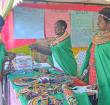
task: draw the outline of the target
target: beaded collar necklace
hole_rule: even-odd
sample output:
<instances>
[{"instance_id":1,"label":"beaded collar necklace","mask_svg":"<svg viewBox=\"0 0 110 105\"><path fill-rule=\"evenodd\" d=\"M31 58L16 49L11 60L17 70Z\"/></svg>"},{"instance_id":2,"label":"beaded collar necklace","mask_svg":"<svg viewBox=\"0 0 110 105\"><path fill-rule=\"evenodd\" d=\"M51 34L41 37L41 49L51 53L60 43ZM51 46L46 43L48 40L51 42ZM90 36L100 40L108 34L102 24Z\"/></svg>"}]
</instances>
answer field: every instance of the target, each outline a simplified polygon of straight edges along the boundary
<instances>
[{"instance_id":1,"label":"beaded collar necklace","mask_svg":"<svg viewBox=\"0 0 110 105\"><path fill-rule=\"evenodd\" d=\"M101 44L102 44L106 43L110 41L110 32L101 32L99 33L94 36L93 35L92 42L92 43L96 45Z\"/></svg>"}]
</instances>

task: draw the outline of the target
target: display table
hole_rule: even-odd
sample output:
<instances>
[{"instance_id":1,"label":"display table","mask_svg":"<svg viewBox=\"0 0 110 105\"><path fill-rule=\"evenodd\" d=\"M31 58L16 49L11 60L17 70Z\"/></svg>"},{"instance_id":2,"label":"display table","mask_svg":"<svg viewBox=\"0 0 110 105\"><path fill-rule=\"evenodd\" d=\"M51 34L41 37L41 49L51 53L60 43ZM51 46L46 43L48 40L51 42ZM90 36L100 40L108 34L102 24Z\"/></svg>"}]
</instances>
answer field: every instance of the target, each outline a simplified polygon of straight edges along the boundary
<instances>
[{"instance_id":1,"label":"display table","mask_svg":"<svg viewBox=\"0 0 110 105\"><path fill-rule=\"evenodd\" d=\"M16 73L8 75L9 82L10 86L9 85L10 89L10 93L9 91L10 95L9 93L10 100L9 105L28 105L28 101L24 95L17 96L17 94L23 87L22 86L18 86L13 83L13 80L17 78L28 77L32 77L40 74L37 73L39 72L33 71L31 72L27 72L26 74L26 71L23 75L23 73L19 74L16 74ZM89 99L88 100L88 95L85 93L81 93L79 94L75 94L76 98L78 102L78 105L91 105ZM63 99L63 105L68 105L67 101L65 100L64 99L65 95L64 97L63 93L58 93L60 94L55 94L54 96L61 100ZM79 85L77 83L78 79L76 79L76 83L74 84ZM82 84L84 83L81 81L81 85L84 85L86 84ZM56 73L56 71L52 71L55 73Z\"/></svg>"},{"instance_id":2,"label":"display table","mask_svg":"<svg viewBox=\"0 0 110 105\"><path fill-rule=\"evenodd\" d=\"M15 80L19 78L20 79L24 78L24 77L28 78L28 77L32 79L33 78L35 78L36 79L38 83L37 83L39 90L42 90L42 88L39 84L39 82L41 82L40 84L45 85L45 89L43 90L48 90L48 91L44 91L47 92L48 96L52 96L53 97L57 100L61 100L59 101L63 103L61 104L53 104L56 105L71 105L69 104L68 103L68 99L67 99L68 93L67 94L67 97L64 92L66 88L63 88L63 84L64 86L66 81L67 84L67 82L71 83L71 84L75 89L78 86L82 86L77 88L81 89L82 88L83 90L84 91L80 90L78 93L76 90L72 89L74 90L70 89L72 94L75 98L75 99L78 103L78 105L91 105L90 100L89 102L88 93L81 87L88 85L82 81L77 78L73 77L70 76L66 76L63 72L53 67L48 66L48 68L46 68L47 64L45 64L41 65L40 63L33 65L33 62L31 56L17 56L13 61L13 65L15 69L15 72L11 73L5 77L4 76L3 83L3 93L5 101L5 104L8 105L30 105L30 104L28 104L30 99L29 100L26 96L26 94L19 94L19 97L18 95L25 86L22 86L15 83ZM54 91L54 90L53 88L56 88L57 84L58 86L60 83L60 89ZM47 83L43 83L42 80L45 76L46 77L46 81ZM32 84L31 84L34 88L30 90L32 91L36 87ZM44 70L42 72L42 69L38 67L42 67L43 67ZM37 93L38 95L42 95L42 93ZM53 89L50 93L50 85L52 90ZM45 71L45 70L49 72L47 74ZM46 76L46 75L50 75L51 76ZM68 77L69 77L69 81L68 82ZM29 81L25 81L26 83ZM53 94L52 92L53 90L54 92ZM36 95L36 99L38 98ZM44 104L40 104L40 105L44 105ZM47 87L48 82L49 84ZM33 92L37 91L38 89ZM94 95L94 94L95 93L91 94ZM34 104L35 105L37 105L38 104ZM45 105L49 105L47 104L45 104ZM37 66L37 69L34 68L36 68ZM75 104L70 104L73 105ZM51 79L51 83L50 81ZM44 67L45 66L45 69ZM76 91L76 94L75 92Z\"/></svg>"}]
</instances>

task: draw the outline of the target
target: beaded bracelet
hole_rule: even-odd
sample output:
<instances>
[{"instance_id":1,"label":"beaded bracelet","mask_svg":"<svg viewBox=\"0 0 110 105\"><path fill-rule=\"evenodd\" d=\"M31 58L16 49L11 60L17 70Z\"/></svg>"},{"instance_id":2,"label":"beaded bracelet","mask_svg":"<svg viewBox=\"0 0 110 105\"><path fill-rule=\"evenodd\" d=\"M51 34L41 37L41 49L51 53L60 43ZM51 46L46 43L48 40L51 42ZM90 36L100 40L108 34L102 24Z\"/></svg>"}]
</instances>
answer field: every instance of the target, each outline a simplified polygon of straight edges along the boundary
<instances>
[{"instance_id":1,"label":"beaded bracelet","mask_svg":"<svg viewBox=\"0 0 110 105\"><path fill-rule=\"evenodd\" d=\"M22 86L28 86L33 83L36 79L35 78L31 78L25 77L23 78L17 78L13 80L13 82L15 85Z\"/></svg>"},{"instance_id":2,"label":"beaded bracelet","mask_svg":"<svg viewBox=\"0 0 110 105\"><path fill-rule=\"evenodd\" d=\"M29 101L28 104L29 105L59 105L56 103L58 103L55 97L53 96L46 96L48 95L44 96L41 95L41 96L36 97Z\"/></svg>"}]
</instances>

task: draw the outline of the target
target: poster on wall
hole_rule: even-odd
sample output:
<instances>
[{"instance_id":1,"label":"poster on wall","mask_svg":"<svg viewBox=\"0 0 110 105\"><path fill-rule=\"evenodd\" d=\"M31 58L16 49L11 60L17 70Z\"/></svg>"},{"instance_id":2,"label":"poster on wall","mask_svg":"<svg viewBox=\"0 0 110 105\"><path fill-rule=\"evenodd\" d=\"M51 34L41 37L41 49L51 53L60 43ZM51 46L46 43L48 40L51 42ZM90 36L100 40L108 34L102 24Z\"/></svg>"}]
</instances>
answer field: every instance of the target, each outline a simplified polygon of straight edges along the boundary
<instances>
[{"instance_id":1,"label":"poster on wall","mask_svg":"<svg viewBox=\"0 0 110 105\"><path fill-rule=\"evenodd\" d=\"M47 10L45 10L45 29L46 37L54 37L55 35L54 28L54 24L55 24L57 20L65 20L67 24L67 30L70 34L70 21L71 23L70 18L70 14L68 10L56 10L50 9L52 10L49 9Z\"/></svg>"},{"instance_id":2,"label":"poster on wall","mask_svg":"<svg viewBox=\"0 0 110 105\"><path fill-rule=\"evenodd\" d=\"M97 18L98 16L97 12L81 11L71 11L71 38L72 46L75 47L87 47L91 41L92 36L98 32L97 22Z\"/></svg>"},{"instance_id":3,"label":"poster on wall","mask_svg":"<svg viewBox=\"0 0 110 105\"><path fill-rule=\"evenodd\" d=\"M14 38L17 39L33 39L33 38L37 39L44 38L44 11L45 10L36 8L24 7L16 7L14 10Z\"/></svg>"}]
</instances>

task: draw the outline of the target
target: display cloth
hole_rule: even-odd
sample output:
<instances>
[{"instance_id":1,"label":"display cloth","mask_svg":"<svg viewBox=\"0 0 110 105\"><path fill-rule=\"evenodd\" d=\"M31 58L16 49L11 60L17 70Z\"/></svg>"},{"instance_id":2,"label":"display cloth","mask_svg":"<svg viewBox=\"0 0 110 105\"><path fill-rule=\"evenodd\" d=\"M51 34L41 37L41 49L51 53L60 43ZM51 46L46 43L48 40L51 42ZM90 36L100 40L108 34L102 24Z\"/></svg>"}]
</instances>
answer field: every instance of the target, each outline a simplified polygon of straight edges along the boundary
<instances>
[{"instance_id":1,"label":"display cloth","mask_svg":"<svg viewBox=\"0 0 110 105\"><path fill-rule=\"evenodd\" d=\"M57 105L61 104L59 105L91 105L87 94L85 90L84 92L84 88L79 91L79 89L77 92L75 86L81 85L85 85L81 87L85 87L87 85L85 84L80 82L79 84L73 82L78 81L78 79L72 78L71 77L60 72L51 67L46 67L46 66L43 68L37 68L33 70L17 70L14 72L8 75L8 78L11 85L10 86L10 92L9 97L10 95L10 105L14 105L15 103L21 105L50 105L52 104ZM15 101L16 98L16 103Z\"/></svg>"}]
</instances>

